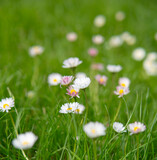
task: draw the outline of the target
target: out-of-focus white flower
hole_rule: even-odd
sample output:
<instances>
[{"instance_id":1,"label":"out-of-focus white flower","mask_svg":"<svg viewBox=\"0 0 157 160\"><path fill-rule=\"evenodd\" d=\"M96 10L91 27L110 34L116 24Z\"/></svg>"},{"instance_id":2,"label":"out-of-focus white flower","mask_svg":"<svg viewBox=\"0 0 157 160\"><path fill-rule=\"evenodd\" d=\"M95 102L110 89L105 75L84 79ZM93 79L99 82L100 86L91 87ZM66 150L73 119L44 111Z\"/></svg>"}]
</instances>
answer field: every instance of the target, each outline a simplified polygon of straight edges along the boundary
<instances>
[{"instance_id":1,"label":"out-of-focus white flower","mask_svg":"<svg viewBox=\"0 0 157 160\"><path fill-rule=\"evenodd\" d=\"M70 86L69 87L67 90L68 93L67 94L71 96L73 98L74 97L78 97L79 98L78 92L79 94L79 89L77 88L73 85L72 85Z\"/></svg>"},{"instance_id":2,"label":"out-of-focus white flower","mask_svg":"<svg viewBox=\"0 0 157 160\"><path fill-rule=\"evenodd\" d=\"M136 37L132 35L128 32L123 32L121 35L121 37L123 40L125 42L129 45L134 45L136 42Z\"/></svg>"},{"instance_id":3,"label":"out-of-focus white flower","mask_svg":"<svg viewBox=\"0 0 157 160\"><path fill-rule=\"evenodd\" d=\"M118 99L119 98L123 97L123 95L127 95L130 91L129 92L129 88L125 87L118 86L117 88L116 86L116 91L113 92L117 95L118 95Z\"/></svg>"},{"instance_id":4,"label":"out-of-focus white flower","mask_svg":"<svg viewBox=\"0 0 157 160\"><path fill-rule=\"evenodd\" d=\"M130 135L139 133L140 132L144 132L146 129L146 127L143 123L139 122L135 122L128 125L128 130L130 133Z\"/></svg>"},{"instance_id":5,"label":"out-of-focus white flower","mask_svg":"<svg viewBox=\"0 0 157 160\"><path fill-rule=\"evenodd\" d=\"M133 59L137 61L141 61L145 56L146 55L146 51L142 48L137 48L133 51L132 55Z\"/></svg>"},{"instance_id":6,"label":"out-of-focus white flower","mask_svg":"<svg viewBox=\"0 0 157 160\"><path fill-rule=\"evenodd\" d=\"M72 81L74 77L72 76L63 76L60 83L61 85L65 86L69 85Z\"/></svg>"},{"instance_id":7,"label":"out-of-focus white flower","mask_svg":"<svg viewBox=\"0 0 157 160\"><path fill-rule=\"evenodd\" d=\"M72 102L74 103L65 103L65 104L61 106L61 110L58 112L66 114L69 113L73 113L80 114L84 111L85 107L77 102Z\"/></svg>"},{"instance_id":8,"label":"out-of-focus white flower","mask_svg":"<svg viewBox=\"0 0 157 160\"><path fill-rule=\"evenodd\" d=\"M104 65L101 63L95 63L91 65L91 69L95 70L99 70L100 71L104 70Z\"/></svg>"},{"instance_id":9,"label":"out-of-focus white flower","mask_svg":"<svg viewBox=\"0 0 157 160\"><path fill-rule=\"evenodd\" d=\"M2 99L0 102L0 111L5 112L6 111L7 113L10 109L11 110L12 107L14 107L14 99L12 98L4 98L6 99Z\"/></svg>"},{"instance_id":10,"label":"out-of-focus white flower","mask_svg":"<svg viewBox=\"0 0 157 160\"><path fill-rule=\"evenodd\" d=\"M34 144L37 140L38 138L34 133L30 132L25 132L27 133L19 134L17 137L17 138L12 141L13 146L18 149L27 149L32 148Z\"/></svg>"},{"instance_id":11,"label":"out-of-focus white flower","mask_svg":"<svg viewBox=\"0 0 157 160\"><path fill-rule=\"evenodd\" d=\"M148 75L153 76L157 75L157 53L156 52L152 52L148 54L143 64L143 66L145 70Z\"/></svg>"},{"instance_id":12,"label":"out-of-focus white flower","mask_svg":"<svg viewBox=\"0 0 157 160\"><path fill-rule=\"evenodd\" d=\"M122 45L123 44L123 40L122 40L121 36L112 36L109 41L109 47L118 47Z\"/></svg>"},{"instance_id":13,"label":"out-of-focus white flower","mask_svg":"<svg viewBox=\"0 0 157 160\"><path fill-rule=\"evenodd\" d=\"M55 86L59 84L60 84L62 77L59 73L53 73L49 75L48 78L48 82L50 86Z\"/></svg>"},{"instance_id":14,"label":"out-of-focus white flower","mask_svg":"<svg viewBox=\"0 0 157 160\"><path fill-rule=\"evenodd\" d=\"M103 27L106 22L106 20L105 16L101 15L99 15L95 17L94 21L94 25L97 27Z\"/></svg>"},{"instance_id":15,"label":"out-of-focus white flower","mask_svg":"<svg viewBox=\"0 0 157 160\"><path fill-rule=\"evenodd\" d=\"M113 128L116 132L120 133L118 132L125 132L125 128L122 123L116 122L114 122L113 124Z\"/></svg>"},{"instance_id":16,"label":"out-of-focus white flower","mask_svg":"<svg viewBox=\"0 0 157 160\"><path fill-rule=\"evenodd\" d=\"M118 21L123 21L125 18L125 13L122 11L118 11L115 15L115 19Z\"/></svg>"},{"instance_id":17,"label":"out-of-focus white flower","mask_svg":"<svg viewBox=\"0 0 157 160\"><path fill-rule=\"evenodd\" d=\"M98 82L101 86L102 85L106 86L106 83L108 78L104 75L99 75L99 74L95 76L95 78Z\"/></svg>"},{"instance_id":18,"label":"out-of-focus white flower","mask_svg":"<svg viewBox=\"0 0 157 160\"><path fill-rule=\"evenodd\" d=\"M82 78L76 78L74 82L74 86L79 89L84 89L88 87L91 82L90 78L86 77Z\"/></svg>"},{"instance_id":19,"label":"out-of-focus white flower","mask_svg":"<svg viewBox=\"0 0 157 160\"><path fill-rule=\"evenodd\" d=\"M36 57L34 56L41 55L43 53L44 49L43 47L39 46L33 46L29 48L29 53L31 57Z\"/></svg>"},{"instance_id":20,"label":"out-of-focus white flower","mask_svg":"<svg viewBox=\"0 0 157 160\"><path fill-rule=\"evenodd\" d=\"M108 71L113 73L120 72L122 69L123 68L119 65L107 65L107 69Z\"/></svg>"},{"instance_id":21,"label":"out-of-focus white flower","mask_svg":"<svg viewBox=\"0 0 157 160\"><path fill-rule=\"evenodd\" d=\"M76 41L78 37L76 33L75 32L71 32L67 34L66 37L68 41L72 42Z\"/></svg>"},{"instance_id":22,"label":"out-of-focus white flower","mask_svg":"<svg viewBox=\"0 0 157 160\"><path fill-rule=\"evenodd\" d=\"M104 136L106 134L105 130L106 132L106 128L102 123L96 122L90 122L86 124L86 126L85 124L83 128L84 132L88 135L87 136L91 138L95 138L100 136Z\"/></svg>"},{"instance_id":23,"label":"out-of-focus white flower","mask_svg":"<svg viewBox=\"0 0 157 160\"><path fill-rule=\"evenodd\" d=\"M79 72L76 74L76 78L83 78L87 77L85 73L83 72Z\"/></svg>"},{"instance_id":24,"label":"out-of-focus white flower","mask_svg":"<svg viewBox=\"0 0 157 160\"><path fill-rule=\"evenodd\" d=\"M66 68L72 68L76 67L82 63L82 61L78 60L80 59L76 57L73 57L69 58L65 60L64 59L63 66L61 67Z\"/></svg>"},{"instance_id":25,"label":"out-of-focus white flower","mask_svg":"<svg viewBox=\"0 0 157 160\"><path fill-rule=\"evenodd\" d=\"M129 87L130 83L130 79L126 77L123 77L119 78L119 85L123 87Z\"/></svg>"},{"instance_id":26,"label":"out-of-focus white flower","mask_svg":"<svg viewBox=\"0 0 157 160\"><path fill-rule=\"evenodd\" d=\"M104 37L101 35L96 35L92 37L92 39L93 43L98 44L98 45L103 43L104 41Z\"/></svg>"},{"instance_id":27,"label":"out-of-focus white flower","mask_svg":"<svg viewBox=\"0 0 157 160\"><path fill-rule=\"evenodd\" d=\"M33 91L28 91L26 94L27 97L29 98L33 98L35 96L35 92Z\"/></svg>"},{"instance_id":28,"label":"out-of-focus white flower","mask_svg":"<svg viewBox=\"0 0 157 160\"><path fill-rule=\"evenodd\" d=\"M95 48L89 48L88 50L88 54L93 57L94 57L98 54L98 50Z\"/></svg>"},{"instance_id":29,"label":"out-of-focus white flower","mask_svg":"<svg viewBox=\"0 0 157 160\"><path fill-rule=\"evenodd\" d=\"M157 42L157 33L155 33L154 38Z\"/></svg>"}]
</instances>

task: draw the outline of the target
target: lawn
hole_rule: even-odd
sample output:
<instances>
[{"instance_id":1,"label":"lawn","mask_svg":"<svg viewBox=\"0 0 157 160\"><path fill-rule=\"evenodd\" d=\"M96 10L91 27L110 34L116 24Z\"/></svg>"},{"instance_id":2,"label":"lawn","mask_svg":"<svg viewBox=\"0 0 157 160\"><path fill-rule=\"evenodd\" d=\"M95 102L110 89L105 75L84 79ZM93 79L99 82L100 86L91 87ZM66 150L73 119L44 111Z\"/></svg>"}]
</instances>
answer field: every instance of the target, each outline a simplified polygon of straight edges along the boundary
<instances>
[{"instance_id":1,"label":"lawn","mask_svg":"<svg viewBox=\"0 0 157 160\"><path fill-rule=\"evenodd\" d=\"M65 1L61 0L54 1L50 0L0 0L0 94L1 100L10 97L15 98L15 106L8 112L0 112L0 160L21 160L26 159L23 154L23 150L17 149L12 145L13 139L17 137L16 129L19 134L30 131L34 133L38 138L36 142L30 149L24 150L25 154L29 159L42 160L69 160L73 159L80 160L111 160L133 160L152 160L157 159L157 92L157 76L148 74L143 67L143 63L146 57L142 61L137 61L132 58L132 53L135 48L141 47L145 50L147 55L151 52L157 52L157 41L153 38L157 30L157 20L156 16L157 4L155 0L150 1L146 0L132 0L128 1L122 0L85 0L79 1L69 0ZM49 86L47 78L52 73L58 73L63 76L68 75L74 75L71 69L63 68L63 61L71 57L77 57L83 62L77 66L75 72L83 72L92 80L88 88L79 91L79 98L70 98L64 86ZM119 35L127 31L136 37L136 43L132 45L123 44L117 47L108 48L108 43L111 37L115 35ZM143 123L146 127L146 131L130 135L129 131L117 133L112 127L114 121L123 123L127 131L127 126L135 121ZM83 129L84 125L92 121L93 122L98 121L106 127L106 135L95 138L89 138ZM59 112L63 104L77 101L85 106L83 114L72 114L74 113L63 114ZM118 81L120 77L128 77L131 82L129 88L130 92L121 98L113 93L118 85ZM29 56L29 48L35 45L41 45L44 49L43 54L33 57ZM103 27L97 27L92 23L97 15L104 15L107 21ZM110 73L106 68L108 64L122 65L122 70L117 73ZM97 74L108 76L106 86L101 85L94 79ZM103 43L99 45L92 43L92 37L99 34L105 38ZM72 42L68 41L66 35L70 32L76 32L78 37L76 41ZM125 14L125 19L122 21L116 21L115 13L122 10ZM92 47L97 48L99 54L94 58L88 54L88 49ZM105 66L103 70L95 70L90 67L94 63L101 63ZM13 125L14 120L15 128Z\"/></svg>"}]
</instances>

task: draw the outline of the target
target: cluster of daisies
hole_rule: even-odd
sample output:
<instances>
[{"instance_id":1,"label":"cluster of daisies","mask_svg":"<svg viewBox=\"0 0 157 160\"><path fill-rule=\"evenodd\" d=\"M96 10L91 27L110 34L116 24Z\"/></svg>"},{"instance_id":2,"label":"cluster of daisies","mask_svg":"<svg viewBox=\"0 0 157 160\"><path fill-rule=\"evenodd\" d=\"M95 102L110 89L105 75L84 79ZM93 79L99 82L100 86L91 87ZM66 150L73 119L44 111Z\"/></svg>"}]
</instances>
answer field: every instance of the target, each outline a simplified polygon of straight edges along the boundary
<instances>
[{"instance_id":1,"label":"cluster of daisies","mask_svg":"<svg viewBox=\"0 0 157 160\"><path fill-rule=\"evenodd\" d=\"M34 133L30 132L27 132L22 134L15 133L17 134L17 138L13 139L12 143L15 148L20 149L27 149L32 147L38 138ZM3 112L7 112L8 114L9 110L11 110L15 105L15 103L13 98L4 98L6 99L2 99L0 102L0 111Z\"/></svg>"}]
</instances>

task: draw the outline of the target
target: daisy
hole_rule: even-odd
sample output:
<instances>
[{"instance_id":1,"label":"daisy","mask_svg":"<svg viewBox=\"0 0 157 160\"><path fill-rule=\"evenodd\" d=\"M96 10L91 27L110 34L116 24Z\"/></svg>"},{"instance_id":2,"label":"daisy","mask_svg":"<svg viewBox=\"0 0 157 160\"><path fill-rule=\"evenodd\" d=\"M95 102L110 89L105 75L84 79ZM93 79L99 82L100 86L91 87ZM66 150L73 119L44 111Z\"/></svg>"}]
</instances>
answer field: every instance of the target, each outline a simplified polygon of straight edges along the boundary
<instances>
[{"instance_id":1,"label":"daisy","mask_svg":"<svg viewBox=\"0 0 157 160\"><path fill-rule=\"evenodd\" d=\"M55 86L59 84L60 84L62 77L59 73L53 73L49 75L48 78L48 82L50 86Z\"/></svg>"},{"instance_id":2,"label":"daisy","mask_svg":"<svg viewBox=\"0 0 157 160\"><path fill-rule=\"evenodd\" d=\"M98 82L101 86L102 85L106 86L106 83L108 78L104 75L99 75L99 74L95 76L95 78Z\"/></svg>"},{"instance_id":3,"label":"daisy","mask_svg":"<svg viewBox=\"0 0 157 160\"><path fill-rule=\"evenodd\" d=\"M91 82L90 78L86 77L82 78L76 78L74 82L74 86L79 89L84 89L88 87Z\"/></svg>"},{"instance_id":4,"label":"daisy","mask_svg":"<svg viewBox=\"0 0 157 160\"><path fill-rule=\"evenodd\" d=\"M79 72L76 74L76 78L83 78L87 77L85 73L83 72Z\"/></svg>"},{"instance_id":5,"label":"daisy","mask_svg":"<svg viewBox=\"0 0 157 160\"><path fill-rule=\"evenodd\" d=\"M118 47L122 45L123 43L123 41L121 37L119 36L112 36L109 41L109 47Z\"/></svg>"},{"instance_id":6,"label":"daisy","mask_svg":"<svg viewBox=\"0 0 157 160\"><path fill-rule=\"evenodd\" d=\"M19 134L17 137L17 138L12 141L13 146L18 149L27 149L32 148L34 144L37 140L38 138L34 133L30 132L25 132L27 133Z\"/></svg>"},{"instance_id":7,"label":"daisy","mask_svg":"<svg viewBox=\"0 0 157 160\"><path fill-rule=\"evenodd\" d=\"M143 61L143 66L145 70L148 75L153 76L157 75L157 53L156 52L152 52L148 54L144 62Z\"/></svg>"},{"instance_id":8,"label":"daisy","mask_svg":"<svg viewBox=\"0 0 157 160\"><path fill-rule=\"evenodd\" d=\"M9 112L7 111L11 110L12 107L14 107L14 99L12 98L4 98L6 99L2 99L0 102L0 109L2 112L6 112L4 111Z\"/></svg>"},{"instance_id":9,"label":"daisy","mask_svg":"<svg viewBox=\"0 0 157 160\"><path fill-rule=\"evenodd\" d=\"M116 132L120 133L118 132L125 132L125 128L122 123L116 122L114 122L113 124L113 128Z\"/></svg>"},{"instance_id":10,"label":"daisy","mask_svg":"<svg viewBox=\"0 0 157 160\"><path fill-rule=\"evenodd\" d=\"M80 113L81 114L82 113L84 109L83 110L83 105L82 105L77 102L72 102L74 103L65 103L65 104L61 106L61 110L59 112L64 114L71 113Z\"/></svg>"},{"instance_id":11,"label":"daisy","mask_svg":"<svg viewBox=\"0 0 157 160\"><path fill-rule=\"evenodd\" d=\"M122 11L118 11L115 15L115 19L118 21L123 21L125 18L125 13Z\"/></svg>"},{"instance_id":12,"label":"daisy","mask_svg":"<svg viewBox=\"0 0 157 160\"><path fill-rule=\"evenodd\" d=\"M102 123L96 122L90 122L86 124L86 126L85 124L83 128L84 132L88 135L87 136L91 138L95 138L100 136L104 136L106 134L105 130L106 132L106 128Z\"/></svg>"},{"instance_id":13,"label":"daisy","mask_svg":"<svg viewBox=\"0 0 157 160\"><path fill-rule=\"evenodd\" d=\"M72 81L74 77L72 76L63 76L60 83L61 85L65 86L69 85Z\"/></svg>"},{"instance_id":14,"label":"daisy","mask_svg":"<svg viewBox=\"0 0 157 160\"><path fill-rule=\"evenodd\" d=\"M94 21L94 25L97 27L103 27L106 22L106 20L105 16L101 15L99 15L95 17Z\"/></svg>"},{"instance_id":15,"label":"daisy","mask_svg":"<svg viewBox=\"0 0 157 160\"><path fill-rule=\"evenodd\" d=\"M136 37L132 35L128 32L123 32L121 36L121 37L123 40L124 41L129 45L134 45L136 42Z\"/></svg>"},{"instance_id":16,"label":"daisy","mask_svg":"<svg viewBox=\"0 0 157 160\"><path fill-rule=\"evenodd\" d=\"M79 98L78 92L79 94L79 89L77 88L73 85L72 85L70 86L69 87L67 90L68 93L67 94L71 96L73 98L74 97L78 97Z\"/></svg>"},{"instance_id":17,"label":"daisy","mask_svg":"<svg viewBox=\"0 0 157 160\"><path fill-rule=\"evenodd\" d=\"M91 57L95 57L98 53L98 50L95 48L89 48L88 53Z\"/></svg>"},{"instance_id":18,"label":"daisy","mask_svg":"<svg viewBox=\"0 0 157 160\"><path fill-rule=\"evenodd\" d=\"M72 42L76 41L78 37L76 33L75 32L71 32L67 34L66 37L68 41Z\"/></svg>"},{"instance_id":19,"label":"daisy","mask_svg":"<svg viewBox=\"0 0 157 160\"><path fill-rule=\"evenodd\" d=\"M98 44L98 45L103 43L104 41L104 37L101 35L96 35L92 37L92 39L93 43Z\"/></svg>"},{"instance_id":20,"label":"daisy","mask_svg":"<svg viewBox=\"0 0 157 160\"><path fill-rule=\"evenodd\" d=\"M139 133L140 132L144 132L146 129L146 127L143 123L139 122L135 122L128 125L128 131L131 132L130 135Z\"/></svg>"},{"instance_id":21,"label":"daisy","mask_svg":"<svg viewBox=\"0 0 157 160\"><path fill-rule=\"evenodd\" d=\"M62 67L65 68L72 68L76 67L82 63L83 62L78 59L80 58L75 57L71 57L71 58L64 60L63 65Z\"/></svg>"},{"instance_id":22,"label":"daisy","mask_svg":"<svg viewBox=\"0 0 157 160\"><path fill-rule=\"evenodd\" d=\"M146 51L142 48L137 48L133 51L132 56L132 58L137 61L141 61L145 56L146 55Z\"/></svg>"},{"instance_id":23,"label":"daisy","mask_svg":"<svg viewBox=\"0 0 157 160\"><path fill-rule=\"evenodd\" d=\"M100 71L104 70L104 65L101 63L95 63L91 65L91 69L95 70L99 70Z\"/></svg>"},{"instance_id":24,"label":"daisy","mask_svg":"<svg viewBox=\"0 0 157 160\"><path fill-rule=\"evenodd\" d=\"M107 65L107 69L108 71L113 73L120 72L122 69L123 68L119 65Z\"/></svg>"},{"instance_id":25,"label":"daisy","mask_svg":"<svg viewBox=\"0 0 157 160\"><path fill-rule=\"evenodd\" d=\"M118 98L120 98L124 96L122 95L126 95L130 92L129 89L130 88L124 87L119 86L116 88L117 90L113 92L117 95L119 95Z\"/></svg>"},{"instance_id":26,"label":"daisy","mask_svg":"<svg viewBox=\"0 0 157 160\"><path fill-rule=\"evenodd\" d=\"M43 53L44 49L43 47L39 46L33 46L29 48L29 53L31 57L36 57L34 56L41 55Z\"/></svg>"},{"instance_id":27,"label":"daisy","mask_svg":"<svg viewBox=\"0 0 157 160\"><path fill-rule=\"evenodd\" d=\"M130 79L126 77L122 77L120 78L119 79L119 85L123 87L127 87L128 88L130 84Z\"/></svg>"},{"instance_id":28,"label":"daisy","mask_svg":"<svg viewBox=\"0 0 157 160\"><path fill-rule=\"evenodd\" d=\"M76 102L77 103L76 108L74 111L75 114L82 114L85 109L84 105L80 104Z\"/></svg>"}]
</instances>

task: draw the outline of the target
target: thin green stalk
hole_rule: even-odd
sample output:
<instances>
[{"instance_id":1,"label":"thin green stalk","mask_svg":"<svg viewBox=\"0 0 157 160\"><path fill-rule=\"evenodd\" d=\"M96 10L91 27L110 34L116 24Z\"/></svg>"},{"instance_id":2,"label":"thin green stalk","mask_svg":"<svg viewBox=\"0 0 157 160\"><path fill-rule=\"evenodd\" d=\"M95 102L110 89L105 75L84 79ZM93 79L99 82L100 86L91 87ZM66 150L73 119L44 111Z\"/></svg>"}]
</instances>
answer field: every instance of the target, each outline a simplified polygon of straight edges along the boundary
<instances>
[{"instance_id":1,"label":"thin green stalk","mask_svg":"<svg viewBox=\"0 0 157 160\"><path fill-rule=\"evenodd\" d=\"M96 144L96 140L94 138L93 143L93 150L94 156L94 160L97 160L97 155Z\"/></svg>"},{"instance_id":2,"label":"thin green stalk","mask_svg":"<svg viewBox=\"0 0 157 160\"><path fill-rule=\"evenodd\" d=\"M12 124L14 128L14 130L16 134L16 136L18 136L18 132L15 125L13 118L10 112L9 112ZM21 149L23 155L26 160L29 160L25 153L23 149Z\"/></svg>"},{"instance_id":3,"label":"thin green stalk","mask_svg":"<svg viewBox=\"0 0 157 160\"><path fill-rule=\"evenodd\" d=\"M121 106L122 102L121 98L119 104L119 105L115 116L113 120L113 123L115 121L119 113Z\"/></svg>"},{"instance_id":4,"label":"thin green stalk","mask_svg":"<svg viewBox=\"0 0 157 160\"><path fill-rule=\"evenodd\" d=\"M139 160L139 133L136 138L137 138L137 160Z\"/></svg>"}]
</instances>

